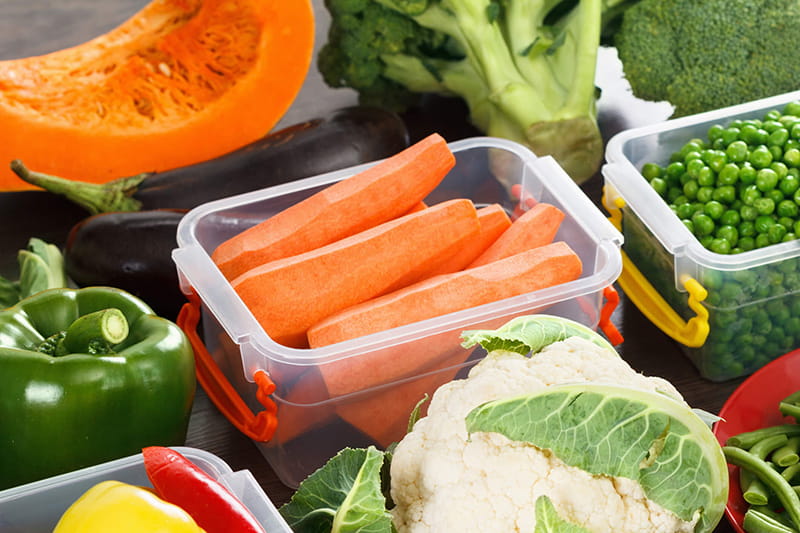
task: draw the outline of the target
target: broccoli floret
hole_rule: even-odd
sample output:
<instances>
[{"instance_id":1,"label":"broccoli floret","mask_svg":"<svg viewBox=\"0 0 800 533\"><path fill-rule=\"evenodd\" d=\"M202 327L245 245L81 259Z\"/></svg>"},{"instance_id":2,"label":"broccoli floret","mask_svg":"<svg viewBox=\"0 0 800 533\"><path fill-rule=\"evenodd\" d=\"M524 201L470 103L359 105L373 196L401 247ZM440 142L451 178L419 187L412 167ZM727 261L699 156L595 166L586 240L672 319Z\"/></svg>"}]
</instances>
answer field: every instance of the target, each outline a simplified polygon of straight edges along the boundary
<instances>
[{"instance_id":1,"label":"broccoli floret","mask_svg":"<svg viewBox=\"0 0 800 533\"><path fill-rule=\"evenodd\" d=\"M596 121L595 69L604 12L629 0L325 0L332 19L327 42L318 56L318 67L328 86L356 88L362 103L373 103L403 111L425 92L461 97L467 104L472 122L487 135L508 138L529 146L537 155L553 155L576 182L582 182L596 173L602 158L603 143Z\"/></svg>"},{"instance_id":2,"label":"broccoli floret","mask_svg":"<svg viewBox=\"0 0 800 533\"><path fill-rule=\"evenodd\" d=\"M792 0L642 0L625 12L614 39L625 74L635 96L649 101L667 101L675 107L674 116L682 116L745 102L798 89L800 85L800 69L796 68L795 50L789 37L800 22L800 2Z\"/></svg>"}]
</instances>

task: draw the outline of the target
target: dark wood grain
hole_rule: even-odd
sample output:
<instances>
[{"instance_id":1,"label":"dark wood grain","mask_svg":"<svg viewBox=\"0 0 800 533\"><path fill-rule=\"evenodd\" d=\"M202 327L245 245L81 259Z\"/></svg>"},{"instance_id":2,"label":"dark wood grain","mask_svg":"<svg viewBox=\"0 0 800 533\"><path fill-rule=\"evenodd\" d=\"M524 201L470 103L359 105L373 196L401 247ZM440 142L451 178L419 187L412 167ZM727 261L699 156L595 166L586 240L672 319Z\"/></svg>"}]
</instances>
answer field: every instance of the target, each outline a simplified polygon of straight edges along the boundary
<instances>
[{"instance_id":1,"label":"dark wood grain","mask_svg":"<svg viewBox=\"0 0 800 533\"><path fill-rule=\"evenodd\" d=\"M83 42L117 25L146 4L145 0L64 0L58 3L47 0L1 0L0 5L0 60L44 53ZM682 354L678 345L649 322L624 296L612 319L626 338L620 352L636 369L646 374L659 375L671 380L693 406L716 413L741 380L718 384L702 380L693 366ZM0 193L0 275L16 272L16 253L32 235L63 245L69 228L85 214L81 210L61 200L40 192ZM279 505L288 500L292 491L280 483L254 444L231 425L210 401L202 390L198 390L190 424L186 445L204 449L222 458L235 470L250 470L274 502ZM599 108L601 127L606 138L623 129L662 120L669 115L669 109L662 104L647 104L633 100L621 78L612 50L604 50L597 82L603 90ZM405 115L413 136L417 138L430 131L441 131L450 140L476 133L466 121L464 107L459 102L434 100L425 108L417 109ZM348 90L332 90L326 87L313 65L307 81L296 101L279 126L318 116L331 109L355 103L355 94ZM317 20L317 48L324 41L328 18L320 0L315 0ZM584 191L599 205L602 181L599 174L583 186ZM723 520L717 532L732 532L731 527Z\"/></svg>"}]
</instances>

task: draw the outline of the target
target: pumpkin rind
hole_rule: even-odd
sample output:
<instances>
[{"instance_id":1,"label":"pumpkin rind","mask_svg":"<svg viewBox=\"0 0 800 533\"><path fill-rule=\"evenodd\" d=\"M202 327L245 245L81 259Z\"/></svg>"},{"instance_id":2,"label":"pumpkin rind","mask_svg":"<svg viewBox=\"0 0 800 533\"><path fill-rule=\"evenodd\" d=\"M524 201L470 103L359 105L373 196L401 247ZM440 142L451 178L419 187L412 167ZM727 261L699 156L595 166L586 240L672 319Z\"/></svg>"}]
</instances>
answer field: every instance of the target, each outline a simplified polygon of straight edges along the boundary
<instances>
[{"instance_id":1,"label":"pumpkin rind","mask_svg":"<svg viewBox=\"0 0 800 533\"><path fill-rule=\"evenodd\" d=\"M297 95L310 66L314 35L313 9L309 0L154 0L119 27L86 43L45 55L0 62L0 190L31 189L8 168L11 159L20 159L31 168L71 179L100 182L148 171L161 171L213 158L262 137L281 119Z\"/></svg>"}]
</instances>

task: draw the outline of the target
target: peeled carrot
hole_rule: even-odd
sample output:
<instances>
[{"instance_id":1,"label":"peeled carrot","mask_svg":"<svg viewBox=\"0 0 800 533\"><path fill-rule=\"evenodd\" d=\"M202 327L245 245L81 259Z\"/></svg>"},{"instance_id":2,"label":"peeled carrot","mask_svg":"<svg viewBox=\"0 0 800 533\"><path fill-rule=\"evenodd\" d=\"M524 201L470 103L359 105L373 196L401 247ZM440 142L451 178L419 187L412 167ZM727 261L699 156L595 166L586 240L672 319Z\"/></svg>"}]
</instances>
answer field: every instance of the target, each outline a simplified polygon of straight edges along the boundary
<instances>
[{"instance_id":1,"label":"peeled carrot","mask_svg":"<svg viewBox=\"0 0 800 533\"><path fill-rule=\"evenodd\" d=\"M212 252L212 258L225 276L230 280L259 265L270 261L299 254L331 243L407 213L432 191L455 164L455 157L442 137L436 133L431 135L364 171L335 183L223 242Z\"/></svg>"},{"instance_id":2,"label":"peeled carrot","mask_svg":"<svg viewBox=\"0 0 800 533\"><path fill-rule=\"evenodd\" d=\"M582 270L581 260L565 242L557 242L535 248L489 264L450 274L436 276L343 310L326 318L309 328L307 335L310 347L320 347L434 317L568 282L578 278ZM423 350L405 350L402 357L396 357L391 350L378 350L362 354L355 358L347 358L319 366L326 388L332 397L389 382L418 370L430 360Z\"/></svg>"},{"instance_id":3,"label":"peeled carrot","mask_svg":"<svg viewBox=\"0 0 800 533\"><path fill-rule=\"evenodd\" d=\"M335 403L336 414L343 420L367 436L380 447L385 448L394 442L398 442L406 432L411 413L420 401L428 395L427 401L421 405L420 416L424 416L433 393L442 385L454 379L472 351L461 348L457 335L445 353L428 353L434 362L431 366L421 369L416 376L406 381L401 381L390 387L380 387L364 394L354 395Z\"/></svg>"},{"instance_id":4,"label":"peeled carrot","mask_svg":"<svg viewBox=\"0 0 800 533\"><path fill-rule=\"evenodd\" d=\"M497 204L492 204L477 209L478 219L480 223L480 233L478 237L468 243L439 268L429 275L435 275L456 272L466 267L476 259L512 225L511 220L501 205Z\"/></svg>"},{"instance_id":5,"label":"peeled carrot","mask_svg":"<svg viewBox=\"0 0 800 533\"><path fill-rule=\"evenodd\" d=\"M475 207L469 199L458 199L440 203L430 207L389 221L359 233L305 253L270 262L250 270L232 281L233 287L270 337L277 342L291 347L302 348L307 347L306 330L323 318L353 305L419 281L470 240L476 238L480 230Z\"/></svg>"},{"instance_id":6,"label":"peeled carrot","mask_svg":"<svg viewBox=\"0 0 800 533\"><path fill-rule=\"evenodd\" d=\"M502 235L468 266L471 268L484 265L524 251L529 249L548 244L552 242L565 216L564 212L551 204L543 203L536 203L533 207L521 214Z\"/></svg>"}]
</instances>

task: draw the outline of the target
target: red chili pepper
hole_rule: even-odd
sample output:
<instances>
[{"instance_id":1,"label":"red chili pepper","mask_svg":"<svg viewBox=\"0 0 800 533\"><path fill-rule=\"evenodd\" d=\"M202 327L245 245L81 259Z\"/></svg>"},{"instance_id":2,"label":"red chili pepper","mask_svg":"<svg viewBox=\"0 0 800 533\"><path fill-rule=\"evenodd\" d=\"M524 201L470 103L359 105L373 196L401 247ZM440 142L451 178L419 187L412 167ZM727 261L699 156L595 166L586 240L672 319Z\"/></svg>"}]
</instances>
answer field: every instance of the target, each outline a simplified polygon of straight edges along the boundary
<instances>
[{"instance_id":1,"label":"red chili pepper","mask_svg":"<svg viewBox=\"0 0 800 533\"><path fill-rule=\"evenodd\" d=\"M246 506L225 487L177 451L166 447L152 446L142 449L145 470L159 497L182 508L189 513L198 525L208 533L266 533L262 527Z\"/></svg>"}]
</instances>

